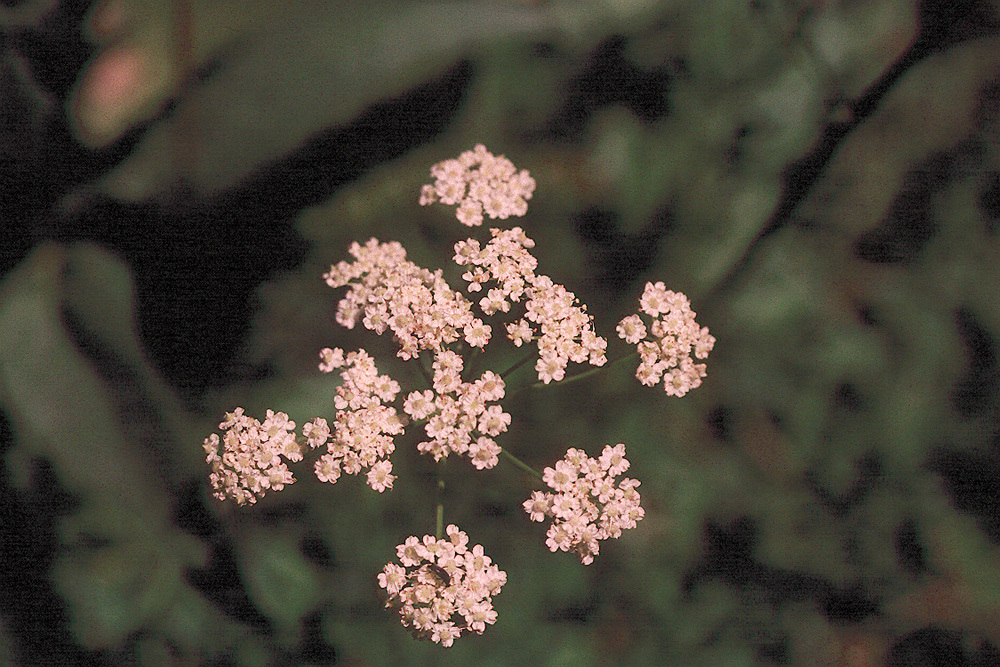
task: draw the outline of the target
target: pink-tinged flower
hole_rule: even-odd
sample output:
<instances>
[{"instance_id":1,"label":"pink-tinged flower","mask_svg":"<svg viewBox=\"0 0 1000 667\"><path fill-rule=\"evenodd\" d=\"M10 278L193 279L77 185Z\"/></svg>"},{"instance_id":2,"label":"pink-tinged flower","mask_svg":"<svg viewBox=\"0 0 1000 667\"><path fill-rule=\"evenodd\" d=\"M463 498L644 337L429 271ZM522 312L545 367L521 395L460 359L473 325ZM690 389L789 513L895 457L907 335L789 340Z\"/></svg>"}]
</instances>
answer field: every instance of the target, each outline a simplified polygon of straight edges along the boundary
<instances>
[{"instance_id":1,"label":"pink-tinged flower","mask_svg":"<svg viewBox=\"0 0 1000 667\"><path fill-rule=\"evenodd\" d=\"M390 563L386 565L382 573L378 574L378 580L380 587L384 588L390 596L395 596L407 582L407 576L405 568L399 565Z\"/></svg>"},{"instance_id":2,"label":"pink-tinged flower","mask_svg":"<svg viewBox=\"0 0 1000 667\"><path fill-rule=\"evenodd\" d=\"M684 396L689 390L699 387L706 374L706 365L694 363L693 358L702 359L706 358L715 345L716 340L705 327L700 327L695 320L695 315L686 296L666 289L662 282L647 283L640 301L641 311L652 319L648 332L640 315L636 314L623 318L617 328L619 336L631 344L636 344L641 361L636 372L636 377L643 385L654 386L662 380L665 392L672 396Z\"/></svg>"},{"instance_id":3,"label":"pink-tinged flower","mask_svg":"<svg viewBox=\"0 0 1000 667\"><path fill-rule=\"evenodd\" d=\"M464 632L484 633L486 626L496 622L497 615L492 605L492 597L499 593L507 578L507 574L496 566L479 545L468 548L468 536L452 524L446 528L447 537L440 540L426 534L421 540L412 536L396 548L400 564L388 563L378 577L378 583L388 594L386 608L397 608L403 626L411 628L416 637L433 641L448 647Z\"/></svg>"},{"instance_id":4,"label":"pink-tinged flower","mask_svg":"<svg viewBox=\"0 0 1000 667\"><path fill-rule=\"evenodd\" d=\"M530 342L534 336L530 326L527 321L522 319L517 322L507 325L508 336L514 343L517 348L525 343Z\"/></svg>"},{"instance_id":5,"label":"pink-tinged flower","mask_svg":"<svg viewBox=\"0 0 1000 667\"><path fill-rule=\"evenodd\" d=\"M552 551L575 551L580 557L583 564L591 564L598 553L600 540L620 537L624 529L633 528L644 515L637 489L639 482L625 477L615 486L615 478L628 468L624 444L606 446L598 459L590 458L582 450L570 449L563 460L557 462L554 468L544 468L543 481L553 490L549 492L535 491L523 505L531 520L541 522L550 516L553 521L546 533L546 545Z\"/></svg>"},{"instance_id":6,"label":"pink-tinged flower","mask_svg":"<svg viewBox=\"0 0 1000 667\"><path fill-rule=\"evenodd\" d=\"M341 470L340 465L341 459L328 453L318 458L314 465L314 470L318 480L324 482L335 483L339 478L341 474Z\"/></svg>"},{"instance_id":7,"label":"pink-tinged flower","mask_svg":"<svg viewBox=\"0 0 1000 667\"><path fill-rule=\"evenodd\" d=\"M563 379L565 375L565 368L568 360L553 354L549 354L545 356L540 356L536 363L535 368L541 381L546 384L552 381L559 381Z\"/></svg>"},{"instance_id":8,"label":"pink-tinged flower","mask_svg":"<svg viewBox=\"0 0 1000 667\"><path fill-rule=\"evenodd\" d=\"M220 423L219 428L225 430L222 440L214 432L203 443L207 461L211 466L210 481L218 499L232 498L239 504L254 503L268 490L279 491L296 480L281 458L296 462L302 459L302 449L294 435L295 423L284 413L267 410L264 423L244 414L243 408L238 407Z\"/></svg>"},{"instance_id":9,"label":"pink-tinged flower","mask_svg":"<svg viewBox=\"0 0 1000 667\"><path fill-rule=\"evenodd\" d=\"M370 487L377 491L382 492L387 489L391 489L396 476L391 474L392 466L390 461L386 460L382 460L372 466L370 470L367 474L367 480Z\"/></svg>"},{"instance_id":10,"label":"pink-tinged flower","mask_svg":"<svg viewBox=\"0 0 1000 667\"><path fill-rule=\"evenodd\" d=\"M344 365L343 350L338 348L335 350L328 348L324 348L320 353L321 362L319 368L321 372L328 373Z\"/></svg>"},{"instance_id":11,"label":"pink-tinged flower","mask_svg":"<svg viewBox=\"0 0 1000 667\"><path fill-rule=\"evenodd\" d=\"M641 340L645 338L647 334L646 328L639 315L635 314L624 318L618 325L617 330L620 337L630 344L636 344Z\"/></svg>"},{"instance_id":12,"label":"pink-tinged flower","mask_svg":"<svg viewBox=\"0 0 1000 667\"><path fill-rule=\"evenodd\" d=\"M625 457L625 448L624 444L620 443L613 447L607 446L602 453L599 459L600 468L608 473L609 476L615 477L624 473L629 468L629 463Z\"/></svg>"},{"instance_id":13,"label":"pink-tinged flower","mask_svg":"<svg viewBox=\"0 0 1000 667\"><path fill-rule=\"evenodd\" d=\"M480 202L470 199L466 199L461 204L456 211L456 218L464 225L471 227L476 226L480 226L484 220L482 204Z\"/></svg>"},{"instance_id":14,"label":"pink-tinged flower","mask_svg":"<svg viewBox=\"0 0 1000 667\"><path fill-rule=\"evenodd\" d=\"M447 205L459 204L456 216L461 223L470 226L482 225L484 213L492 219L505 219L511 216L523 216L527 211L527 200L531 198L537 184L526 170L518 171L506 157L493 155L481 144L477 144L472 151L465 151L456 159L445 160L432 166L431 173L435 180L434 184L421 186L419 205L427 205L437 201Z\"/></svg>"},{"instance_id":15,"label":"pink-tinged flower","mask_svg":"<svg viewBox=\"0 0 1000 667\"><path fill-rule=\"evenodd\" d=\"M479 303L480 309L487 315L492 315L498 312L508 312L511 306L510 302L506 300L506 295L500 290L495 288L489 290L486 296L481 299Z\"/></svg>"},{"instance_id":16,"label":"pink-tinged flower","mask_svg":"<svg viewBox=\"0 0 1000 667\"><path fill-rule=\"evenodd\" d=\"M416 565L425 557L425 547L420 539L414 536L410 536L403 542L405 543L396 547L397 557L404 566L409 567Z\"/></svg>"},{"instance_id":17,"label":"pink-tinged flower","mask_svg":"<svg viewBox=\"0 0 1000 667\"><path fill-rule=\"evenodd\" d=\"M422 392L416 391L410 393L405 400L403 406L403 411L414 419L419 420L425 419L437 409L435 405L433 391L426 390Z\"/></svg>"},{"instance_id":18,"label":"pink-tinged flower","mask_svg":"<svg viewBox=\"0 0 1000 667\"><path fill-rule=\"evenodd\" d=\"M491 333L491 327L482 323L481 321L477 321L466 326L463 331L466 342L473 347L483 348L489 342Z\"/></svg>"},{"instance_id":19,"label":"pink-tinged flower","mask_svg":"<svg viewBox=\"0 0 1000 667\"><path fill-rule=\"evenodd\" d=\"M465 240L457 242L454 247L455 251L453 261L460 266L471 264L475 265L478 264L477 260L481 252L481 247L479 241L475 239L470 238Z\"/></svg>"},{"instance_id":20,"label":"pink-tinged flower","mask_svg":"<svg viewBox=\"0 0 1000 667\"><path fill-rule=\"evenodd\" d=\"M502 410L500 405L494 405L487 408L479 418L478 430L488 436L496 436L506 431L511 421L510 415Z\"/></svg>"},{"instance_id":21,"label":"pink-tinged flower","mask_svg":"<svg viewBox=\"0 0 1000 667\"><path fill-rule=\"evenodd\" d=\"M481 436L475 441L469 444L468 453L474 466L480 470L494 468L499 462L499 455L502 451L495 441L485 436Z\"/></svg>"},{"instance_id":22,"label":"pink-tinged flower","mask_svg":"<svg viewBox=\"0 0 1000 667\"><path fill-rule=\"evenodd\" d=\"M505 394L505 383L502 378L491 371L485 371L479 380L475 381L474 385L477 390L484 401L497 401L502 399Z\"/></svg>"},{"instance_id":23,"label":"pink-tinged flower","mask_svg":"<svg viewBox=\"0 0 1000 667\"><path fill-rule=\"evenodd\" d=\"M579 468L567 461L563 460L556 463L555 468L545 468L543 476L543 481L549 486L558 492L563 492L571 490L578 477Z\"/></svg>"},{"instance_id":24,"label":"pink-tinged flower","mask_svg":"<svg viewBox=\"0 0 1000 667\"><path fill-rule=\"evenodd\" d=\"M550 497L545 493L538 491L534 491L530 499L523 503L524 508L532 521L542 522L550 509Z\"/></svg>"},{"instance_id":25,"label":"pink-tinged flower","mask_svg":"<svg viewBox=\"0 0 1000 667\"><path fill-rule=\"evenodd\" d=\"M468 543L468 535L457 528L453 523L446 528L446 533L448 538L457 549L456 553L465 553L460 549L464 549Z\"/></svg>"},{"instance_id":26,"label":"pink-tinged flower","mask_svg":"<svg viewBox=\"0 0 1000 667\"><path fill-rule=\"evenodd\" d=\"M303 425L302 431L307 440L306 444L312 449L319 447L326 443L331 433L327 420L320 417Z\"/></svg>"}]
</instances>

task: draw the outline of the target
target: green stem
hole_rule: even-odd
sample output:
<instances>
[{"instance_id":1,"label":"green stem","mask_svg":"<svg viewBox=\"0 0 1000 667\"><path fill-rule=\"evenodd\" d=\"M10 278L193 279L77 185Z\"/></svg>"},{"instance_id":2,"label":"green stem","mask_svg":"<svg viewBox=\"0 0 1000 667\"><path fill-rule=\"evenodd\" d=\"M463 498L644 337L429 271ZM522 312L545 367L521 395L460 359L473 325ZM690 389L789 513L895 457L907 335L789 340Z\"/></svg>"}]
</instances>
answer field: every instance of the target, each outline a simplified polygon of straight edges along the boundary
<instances>
[{"instance_id":1,"label":"green stem","mask_svg":"<svg viewBox=\"0 0 1000 667\"><path fill-rule=\"evenodd\" d=\"M501 453L505 456L512 462L526 472L540 480L542 479L542 475L512 454L505 448L501 447Z\"/></svg>"},{"instance_id":2,"label":"green stem","mask_svg":"<svg viewBox=\"0 0 1000 667\"><path fill-rule=\"evenodd\" d=\"M429 387L433 387L433 377L431 373L423 364L422 353L413 359L427 383Z\"/></svg>"},{"instance_id":3,"label":"green stem","mask_svg":"<svg viewBox=\"0 0 1000 667\"><path fill-rule=\"evenodd\" d=\"M616 358L605 365L589 369L558 381L558 385L562 386L573 383L586 378L603 371L612 366L625 360L637 357L639 352L633 351ZM542 388L548 386L542 380L522 387L506 395L506 399L512 397L524 391Z\"/></svg>"},{"instance_id":4,"label":"green stem","mask_svg":"<svg viewBox=\"0 0 1000 667\"><path fill-rule=\"evenodd\" d=\"M602 366L592 368L563 379L558 383L561 385L569 384L603 371L612 366L628 359L638 357L638 351L634 350L618 357ZM541 382L536 382L529 387L539 388L546 385Z\"/></svg>"},{"instance_id":5,"label":"green stem","mask_svg":"<svg viewBox=\"0 0 1000 667\"><path fill-rule=\"evenodd\" d=\"M444 532L444 506L443 502L445 489L445 483L443 475L443 470L446 459L442 459L437 466L437 490L436 525L435 538L442 539Z\"/></svg>"},{"instance_id":6,"label":"green stem","mask_svg":"<svg viewBox=\"0 0 1000 667\"><path fill-rule=\"evenodd\" d=\"M535 357L535 352L529 352L517 362L498 375L505 380L511 374L530 360Z\"/></svg>"}]
</instances>

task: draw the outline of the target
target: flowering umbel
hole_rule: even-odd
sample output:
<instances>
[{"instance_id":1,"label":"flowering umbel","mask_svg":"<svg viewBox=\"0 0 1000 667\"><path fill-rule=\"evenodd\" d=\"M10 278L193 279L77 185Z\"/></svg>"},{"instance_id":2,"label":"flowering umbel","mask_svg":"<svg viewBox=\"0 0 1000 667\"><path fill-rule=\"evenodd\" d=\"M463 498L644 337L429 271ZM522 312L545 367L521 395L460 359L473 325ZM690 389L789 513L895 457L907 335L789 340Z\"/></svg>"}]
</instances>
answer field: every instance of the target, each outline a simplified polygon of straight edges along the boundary
<instances>
[{"instance_id":1,"label":"flowering umbel","mask_svg":"<svg viewBox=\"0 0 1000 667\"><path fill-rule=\"evenodd\" d=\"M404 431L395 409L384 404L394 400L400 389L399 384L388 376L379 374L373 359L363 350L346 354L339 348L334 349L326 348L320 354L321 359L320 370L326 373L341 367L342 384L337 388L334 404L337 410L332 434L325 419L320 418L306 425L304 432L311 447L327 446L327 451L315 462L315 473L320 481L335 483L342 473L357 474L368 467L367 482L371 488L380 492L392 487L395 476L391 474L392 466L388 458L395 448L393 437Z\"/></svg>"},{"instance_id":2,"label":"flowering umbel","mask_svg":"<svg viewBox=\"0 0 1000 667\"><path fill-rule=\"evenodd\" d=\"M475 382L462 382L463 358L453 351L444 351L436 356L433 365L433 390L411 392L404 401L403 410L415 420L426 420L425 432L429 439L418 444L418 451L431 454L437 462L451 453L468 455L476 469L492 468L498 463L501 450L493 438L506 431L512 417L498 405L489 405L504 398L505 382L492 371L487 371Z\"/></svg>"},{"instance_id":3,"label":"flowering umbel","mask_svg":"<svg viewBox=\"0 0 1000 667\"><path fill-rule=\"evenodd\" d=\"M636 479L624 478L615 486L615 478L627 470L630 464L625 457L625 446L620 443L614 446L607 445L598 459L590 458L581 449L569 448L564 459L557 462L554 468L544 468L543 481L553 490L549 492L535 491L523 505L531 520L540 522L551 516L553 521L547 532L546 544L551 551L576 551L584 564L591 564L598 553L600 540L620 537L624 529L634 528L644 515L636 488L640 485Z\"/></svg>"},{"instance_id":4,"label":"flowering umbel","mask_svg":"<svg viewBox=\"0 0 1000 667\"><path fill-rule=\"evenodd\" d=\"M390 332L398 344L397 357L416 364L427 385L404 392L396 380L379 372L374 359L364 350L322 349L318 368L326 374L336 370L342 380L333 397L333 418L317 417L303 425L299 438L286 414L269 410L263 424L237 408L219 425L224 435L211 434L204 442L215 497L248 504L295 481L285 462L301 461L306 450L321 450L312 467L319 481L334 483L344 474L366 473L367 484L379 493L393 488L396 478L390 458L407 423L422 422L424 435L415 448L438 462L453 454L467 457L478 471L498 466L501 454L520 467L539 475L496 441L511 426L511 415L502 409L510 374L533 360L539 386L564 380L569 363L605 365L608 341L597 334L593 318L570 290L538 271L539 263L530 251L536 245L520 226L508 229L491 228L488 242L470 238L455 243L453 261L464 270L465 293L448 286L442 270L432 271L410 262L401 243L372 240L349 245L350 261L339 261L323 277L330 287L347 289L336 308L335 321L348 329L360 324L378 334ZM397 549L398 562L386 564L377 581L402 621L417 636L449 647L464 632L481 633L498 618L491 602L508 578L455 524L443 531L443 505L437 506L437 536L409 537ZM550 551L573 551L587 565L598 555L600 540L617 538L643 518L637 479L620 478L629 468L624 444L607 445L596 459L574 447L540 476L549 490L533 492L523 506L532 521L551 519L545 542ZM701 383L706 366L693 360L706 358L716 341L694 318L688 299L658 283L648 283L640 300L641 312L622 319L617 328L619 336L639 350L638 380L648 386L662 382L667 394L681 396ZM485 216L500 220L525 214L536 183L529 173L481 145L431 167L434 184L422 186L420 204L441 203L458 206L457 219L468 227L481 225ZM501 373L484 368L491 358L481 354L492 340L493 328L483 320L500 315L507 338L528 354Z\"/></svg>"},{"instance_id":5,"label":"flowering umbel","mask_svg":"<svg viewBox=\"0 0 1000 667\"><path fill-rule=\"evenodd\" d=\"M461 294L452 290L443 279L442 271L432 272L407 260L405 251L399 243L379 243L374 237L363 246L355 242L348 250L357 260L350 263L342 261L330 268L323 278L332 287L349 286L349 290L338 306L336 321L351 330L360 318L366 328L380 334L387 329L393 332L400 346L399 357L409 360L425 349L439 351L447 344L464 338L473 347L483 347L489 340L490 328L472 314L470 302Z\"/></svg>"},{"instance_id":6,"label":"flowering umbel","mask_svg":"<svg viewBox=\"0 0 1000 667\"><path fill-rule=\"evenodd\" d=\"M243 408L238 407L231 413L227 413L224 421L218 427L226 431L222 439L222 454L219 453L220 437L214 433L205 439L203 446L212 469L210 480L217 499L233 498L239 505L255 503L268 489L278 491L295 480L282 458L292 462L302 460L302 452L294 436L295 423L284 413L267 410L264 423L244 414Z\"/></svg>"},{"instance_id":7,"label":"flowering umbel","mask_svg":"<svg viewBox=\"0 0 1000 667\"><path fill-rule=\"evenodd\" d=\"M507 580L507 574L495 566L479 544L468 548L468 536L453 524L446 528L447 539L438 539L426 534L422 539L412 536L396 548L399 564L389 563L378 576L379 585L388 593L387 607L397 607L403 625L411 628L418 638L427 638L449 647L464 630L482 634L486 626L495 622L497 614L492 605L492 596L498 593Z\"/></svg>"},{"instance_id":8,"label":"flowering umbel","mask_svg":"<svg viewBox=\"0 0 1000 667\"><path fill-rule=\"evenodd\" d=\"M539 355L535 367L540 381L546 384L563 379L568 362L585 363L601 367L607 360L605 355L607 341L595 333L592 318L578 302L574 294L545 275L536 274L537 261L528 250L535 244L518 226L508 230L490 229L493 239L483 248L477 240L469 239L456 244L454 260L460 265L473 267L462 276L469 282L469 292L480 292L486 283L493 281L498 286L488 291L479 304L484 313L491 315L498 311L507 312L513 303L524 301L525 316L507 326L508 336L517 347L536 339Z\"/></svg>"},{"instance_id":9,"label":"flowering umbel","mask_svg":"<svg viewBox=\"0 0 1000 667\"><path fill-rule=\"evenodd\" d=\"M652 283L648 281L640 301L641 311L653 320L649 328L650 340L644 322L638 314L631 315L622 319L617 328L618 335L627 342L637 346L641 361L636 373L637 378L643 385L654 386L662 379L666 394L674 396L683 396L690 390L698 387L706 373L706 365L694 363L692 358L705 359L713 348L716 341L707 328L698 325L688 299L684 294L667 290L662 282Z\"/></svg>"},{"instance_id":10,"label":"flowering umbel","mask_svg":"<svg viewBox=\"0 0 1000 667\"><path fill-rule=\"evenodd\" d=\"M456 216L461 223L470 226L482 225L484 213L492 219L505 219L511 216L523 216L527 210L526 200L531 199L536 183L527 170L518 171L511 161L503 156L495 156L479 143L470 151L465 151L456 159L448 159L434 165L430 171L436 183L422 186L419 203L424 206L439 201L448 205L458 204Z\"/></svg>"}]
</instances>

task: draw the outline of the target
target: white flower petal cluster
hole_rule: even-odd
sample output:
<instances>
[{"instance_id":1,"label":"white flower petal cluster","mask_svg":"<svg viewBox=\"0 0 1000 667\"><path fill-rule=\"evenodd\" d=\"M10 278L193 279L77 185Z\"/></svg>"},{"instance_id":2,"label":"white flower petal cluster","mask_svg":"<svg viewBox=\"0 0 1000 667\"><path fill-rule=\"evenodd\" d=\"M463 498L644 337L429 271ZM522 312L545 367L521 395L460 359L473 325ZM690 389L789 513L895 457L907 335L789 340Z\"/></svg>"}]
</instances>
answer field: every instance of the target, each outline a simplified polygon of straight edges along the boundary
<instances>
[{"instance_id":1,"label":"white flower petal cluster","mask_svg":"<svg viewBox=\"0 0 1000 667\"><path fill-rule=\"evenodd\" d=\"M511 161L502 155L496 157L481 144L477 144L472 151L464 151L458 158L445 160L432 166L431 174L435 179L435 183L422 186L419 205L428 205L437 201L447 205L458 205L456 216L461 223L468 226L478 226L482 224L485 215L492 219L505 219L511 216L523 216L527 211L527 200L531 198L537 184L526 169L518 171Z\"/></svg>"},{"instance_id":2,"label":"white flower petal cluster","mask_svg":"<svg viewBox=\"0 0 1000 667\"><path fill-rule=\"evenodd\" d=\"M607 341L595 333L592 318L578 301L575 294L545 275L536 273L537 261L528 250L535 244L518 226L508 230L490 229L493 238L484 248L473 238L456 244L454 259L459 265L471 267L462 277L469 282L469 292L479 292L487 282L496 281L497 287L488 290L479 304L485 314L492 315L498 311L507 312L513 303L524 302L525 315L507 326L508 336L517 347L533 340L537 341L539 356L535 366L540 381L546 383L563 380L569 361L600 366L606 363Z\"/></svg>"},{"instance_id":3,"label":"white flower petal cluster","mask_svg":"<svg viewBox=\"0 0 1000 667\"><path fill-rule=\"evenodd\" d=\"M367 467L367 482L370 487L380 492L391 489L396 476L391 474L392 466L389 457L395 449L393 437L402 433L404 429L395 409L385 404L394 401L400 390L399 384L387 375L380 375L372 357L363 349L345 354L340 348L326 348L321 353L320 369L327 373L337 368L345 368L340 374L343 381L338 388L334 401L337 411L332 432L326 420L319 417L302 429L312 448L326 445L326 452L315 462L315 473L320 481L335 483L342 473L358 474Z\"/></svg>"},{"instance_id":4,"label":"white flower petal cluster","mask_svg":"<svg viewBox=\"0 0 1000 667\"><path fill-rule=\"evenodd\" d=\"M636 479L624 478L615 485L615 478L629 468L624 443L606 446L598 459L591 458L582 450L571 448L563 459L556 463L554 468L544 468L543 481L553 490L549 492L535 491L523 505L531 520L541 522L549 516L553 520L547 532L546 544L553 553L558 550L578 552L584 564L591 564L598 553L600 540L620 537L623 530L633 528L644 516L644 510L640 505L640 495L636 489L640 484Z\"/></svg>"},{"instance_id":5,"label":"white flower petal cluster","mask_svg":"<svg viewBox=\"0 0 1000 667\"><path fill-rule=\"evenodd\" d=\"M465 630L483 634L486 625L495 623L497 616L492 604L492 596L500 592L507 579L506 573L493 564L480 545L468 547L468 536L454 525L449 525L446 530L447 538L438 539L426 534L422 539L412 536L396 548L399 563L388 563L378 577L379 584L390 595L385 606L397 608L403 625L410 628L418 638L429 639L448 648Z\"/></svg>"},{"instance_id":6,"label":"white flower petal cluster","mask_svg":"<svg viewBox=\"0 0 1000 667\"><path fill-rule=\"evenodd\" d=\"M640 302L641 312L653 320L648 329L640 314L630 315L622 319L617 328L618 335L627 342L636 345L641 359L635 376L643 385L654 386L662 380L667 395L680 397L700 385L706 374L706 364L695 363L693 358L705 360L717 341L707 328L698 325L688 299L684 294L667 290L663 282L647 282Z\"/></svg>"},{"instance_id":7,"label":"white flower petal cluster","mask_svg":"<svg viewBox=\"0 0 1000 667\"><path fill-rule=\"evenodd\" d=\"M296 480L282 459L295 462L303 459L302 451L294 435L295 422L289 421L287 414L268 410L264 423L244 414L244 408L239 407L227 414L218 427L225 432L221 440L214 432L202 443L211 469L210 482L218 499L232 498L239 504L253 504L269 490L278 491Z\"/></svg>"},{"instance_id":8,"label":"white flower petal cluster","mask_svg":"<svg viewBox=\"0 0 1000 667\"><path fill-rule=\"evenodd\" d=\"M391 330L400 346L398 356L403 359L415 358L423 349L439 351L447 344L463 339L474 347L482 347L489 341L491 329L471 313L471 303L462 294L451 289L443 277L442 271L431 272L406 259L406 252L398 242L382 243L372 237L366 244L352 243L348 251L356 260L352 262L341 261L322 276L331 287L349 286L349 290L337 306L336 321L350 330L360 319L366 328L378 334Z\"/></svg>"}]
</instances>

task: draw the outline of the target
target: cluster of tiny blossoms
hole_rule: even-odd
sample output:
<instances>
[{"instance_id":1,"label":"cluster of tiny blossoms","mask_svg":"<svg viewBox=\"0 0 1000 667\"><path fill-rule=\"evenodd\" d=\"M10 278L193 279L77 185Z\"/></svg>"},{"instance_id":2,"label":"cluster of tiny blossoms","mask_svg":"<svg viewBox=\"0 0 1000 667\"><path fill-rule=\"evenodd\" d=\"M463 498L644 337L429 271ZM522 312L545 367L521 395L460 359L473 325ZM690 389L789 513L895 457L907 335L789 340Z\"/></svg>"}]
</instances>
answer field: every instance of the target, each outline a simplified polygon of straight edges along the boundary
<instances>
[{"instance_id":1,"label":"cluster of tiny blossoms","mask_svg":"<svg viewBox=\"0 0 1000 667\"><path fill-rule=\"evenodd\" d=\"M495 622L497 614L492 605L492 596L498 593L506 581L508 575L493 564L480 545L468 547L468 536L453 524L446 528L447 539L438 539L426 534L422 539L412 536L396 548L399 564L389 563L378 576L379 585L387 591L389 597L386 606L398 608L403 625L411 628L417 637L430 639L447 647L465 630L482 634L486 626Z\"/></svg>"},{"instance_id":2,"label":"cluster of tiny blossoms","mask_svg":"<svg viewBox=\"0 0 1000 667\"><path fill-rule=\"evenodd\" d=\"M460 342L481 350L490 342L492 329L473 313L473 302L447 285L441 271L432 272L408 261L401 244L371 241L350 245L353 261L334 264L323 277L331 287L349 287L337 307L336 322L350 329L360 322L378 335L390 330L399 344L398 357L409 360L428 350L433 358L432 388L408 393L402 401L402 417L392 405L400 394L400 384L380 372L365 350L347 353L338 348L321 350L319 369L326 373L341 369L333 422L320 417L304 424L300 440L286 414L269 410L263 424L236 409L220 425L225 435L211 434L204 443L216 497L245 504L295 481L284 461L301 461L304 449L326 448L313 466L319 481L336 482L341 475L367 472L367 485L380 492L393 487L391 456L405 419L424 422L426 437L416 448L438 461L453 453L468 456L477 470L495 467L503 450L494 439L509 428L511 418L500 405L507 388L501 376L488 370L472 381L463 380L464 358L451 347ZM536 271L539 262L529 253L534 243L519 226L506 230L492 229L489 243L468 239L455 244L454 262L467 269L463 276L485 317L508 312L518 303L524 312L505 321L507 335L517 348L534 341L539 351L535 369L542 383L563 380L568 362L605 365L607 341L596 334L591 317L572 292ZM417 636L449 646L464 632L482 633L497 617L491 602L508 578L478 546L468 547L468 536L451 524L444 539L408 537L397 549L398 563L387 563L377 580L404 624ZM541 476L550 491L535 491L523 506L533 521L552 520L545 543L551 551L573 551L588 565L598 553L600 540L616 538L644 517L636 479L619 478L629 467L623 444L607 445L597 459L574 447ZM706 359L716 339L696 323L686 296L649 282L640 301L641 313L652 320L648 328L640 314L625 317L616 328L620 337L637 346L641 361L636 376L644 385L656 385L662 378L667 394L681 396L700 384L706 368L692 359ZM478 146L431 168L434 184L422 186L420 202L458 205L457 218L468 227L481 225L485 214L493 219L524 215L536 184L528 172Z\"/></svg>"},{"instance_id":3,"label":"cluster of tiny blossoms","mask_svg":"<svg viewBox=\"0 0 1000 667\"><path fill-rule=\"evenodd\" d=\"M218 427L225 431L222 439L223 451L219 453L220 437L214 433L204 440L203 446L212 469L210 482L218 499L232 498L239 504L253 504L269 490L280 491L284 486L296 481L281 457L293 462L302 460L303 454L294 434L295 423L284 413L267 410L264 423L244 414L243 408L237 407L232 413L228 413Z\"/></svg>"},{"instance_id":4,"label":"cluster of tiny blossoms","mask_svg":"<svg viewBox=\"0 0 1000 667\"><path fill-rule=\"evenodd\" d=\"M335 400L336 414L333 433L325 419L318 418L304 427L303 431L309 445L314 448L326 444L327 451L315 462L315 473L320 481L335 483L342 473L357 474L368 467L367 482L370 487L380 492L392 487L395 476L391 474L392 464L387 458L394 450L393 436L403 433L403 427L395 409L384 404L395 400L400 388L396 381L385 375L379 375L373 359L363 350L346 354L339 348L326 348L320 352L321 359L320 370L327 373L339 368L345 368L340 374L343 382L337 389Z\"/></svg>"},{"instance_id":5,"label":"cluster of tiny blossoms","mask_svg":"<svg viewBox=\"0 0 1000 667\"><path fill-rule=\"evenodd\" d=\"M707 328L698 325L688 299L684 294L667 290L663 282L648 283L640 300L641 311L652 319L648 332L642 318L637 314L628 316L621 320L617 328L618 335L630 344L636 344L641 360L636 373L637 379L646 386L655 386L662 378L665 391L669 395L680 397L700 385L706 374L706 365L693 362L692 354L699 359L705 359L713 348L716 341Z\"/></svg>"},{"instance_id":6,"label":"cluster of tiny blossoms","mask_svg":"<svg viewBox=\"0 0 1000 667\"><path fill-rule=\"evenodd\" d=\"M568 362L581 363L588 361L596 367L606 363L607 341L595 333L592 318L571 292L545 275L536 274L537 261L528 251L535 243L518 226L508 230L491 229L492 238L484 248L475 238L461 241L455 245L454 261L461 266L471 267L462 277L469 282L469 292L480 292L486 282L495 281L496 287L489 289L478 304L486 315L509 311L512 304L524 300L525 316L507 326L508 336L518 347L532 340L537 340L539 356L535 366L539 379L545 383L562 380Z\"/></svg>"},{"instance_id":7,"label":"cluster of tiny blossoms","mask_svg":"<svg viewBox=\"0 0 1000 667\"><path fill-rule=\"evenodd\" d=\"M644 515L636 488L641 484L636 480L624 477L615 487L615 478L629 468L624 445L620 443L614 446L607 445L598 459L588 457L584 451L570 448L563 460L557 462L554 468L544 468L543 481L554 491L550 492L535 491L523 505L531 520L541 522L550 517L554 520L548 529L546 544L551 551L577 551L584 565L592 563L599 550L598 540L620 537L624 529L634 528Z\"/></svg>"},{"instance_id":8,"label":"cluster of tiny blossoms","mask_svg":"<svg viewBox=\"0 0 1000 667\"><path fill-rule=\"evenodd\" d=\"M476 469L491 468L498 464L501 450L493 438L506 431L512 417L498 405L488 405L502 399L505 394L505 382L492 371L485 371L479 379L473 382L463 382L461 378L464 362L462 357L453 351L446 350L437 354L434 361L433 390L411 392L404 402L403 411L415 420L426 420L425 431L429 439L418 444L419 452L432 454L436 462L452 453L468 455Z\"/></svg>"},{"instance_id":9,"label":"cluster of tiny blossoms","mask_svg":"<svg viewBox=\"0 0 1000 667\"><path fill-rule=\"evenodd\" d=\"M461 294L451 289L442 277L442 271L432 272L407 260L405 250L399 242L379 243L374 237L364 245L352 243L348 252L355 258L354 262L341 261L322 276L331 287L351 286L337 307L336 322L349 329L353 328L360 317L366 328L380 335L387 329L391 330L400 346L398 357L411 359L424 349L439 351L445 345L461 338L474 347L482 347L490 340L491 328L472 315L470 302Z\"/></svg>"},{"instance_id":10,"label":"cluster of tiny blossoms","mask_svg":"<svg viewBox=\"0 0 1000 667\"><path fill-rule=\"evenodd\" d=\"M511 161L503 156L495 156L480 143L470 151L465 151L456 159L445 160L432 166L431 174L435 179L434 185L424 185L421 190L419 204L426 205L439 201L447 205L458 204L456 216L461 223L470 226L482 225L484 213L492 219L505 219L511 216L523 216L527 210L527 201L532 196L536 183L527 170L518 171Z\"/></svg>"}]
</instances>

